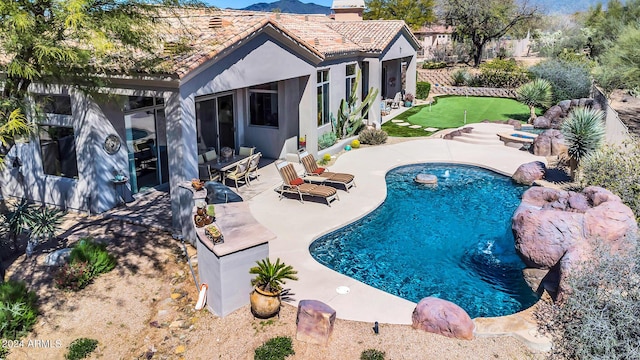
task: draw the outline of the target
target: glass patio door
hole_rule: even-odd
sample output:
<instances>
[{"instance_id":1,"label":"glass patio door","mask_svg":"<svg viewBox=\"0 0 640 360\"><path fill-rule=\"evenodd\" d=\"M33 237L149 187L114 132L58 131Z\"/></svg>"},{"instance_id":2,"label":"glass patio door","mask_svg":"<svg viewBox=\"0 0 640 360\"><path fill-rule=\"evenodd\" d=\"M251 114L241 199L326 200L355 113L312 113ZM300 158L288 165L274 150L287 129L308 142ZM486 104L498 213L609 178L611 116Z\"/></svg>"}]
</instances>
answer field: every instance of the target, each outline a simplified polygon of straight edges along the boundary
<instances>
[{"instance_id":1,"label":"glass patio door","mask_svg":"<svg viewBox=\"0 0 640 360\"><path fill-rule=\"evenodd\" d=\"M166 122L164 109L148 109L125 114L126 137L129 156L129 180L132 193L138 193L168 182L168 162L167 155Z\"/></svg>"},{"instance_id":2,"label":"glass patio door","mask_svg":"<svg viewBox=\"0 0 640 360\"><path fill-rule=\"evenodd\" d=\"M229 94L212 97L208 97L202 100L197 100L196 105L196 115L198 135L198 153L201 154L209 150L215 149L218 155L221 148L226 147L235 149L235 129L234 108L233 95Z\"/></svg>"}]
</instances>

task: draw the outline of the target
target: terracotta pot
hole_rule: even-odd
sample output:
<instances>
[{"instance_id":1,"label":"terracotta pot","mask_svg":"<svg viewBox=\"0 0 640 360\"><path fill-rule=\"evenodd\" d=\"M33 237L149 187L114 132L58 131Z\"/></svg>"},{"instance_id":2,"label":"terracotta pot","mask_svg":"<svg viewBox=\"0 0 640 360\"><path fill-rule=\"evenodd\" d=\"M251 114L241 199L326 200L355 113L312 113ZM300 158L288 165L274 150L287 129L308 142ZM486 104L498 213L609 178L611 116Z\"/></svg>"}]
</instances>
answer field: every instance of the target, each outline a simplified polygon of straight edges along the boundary
<instances>
[{"instance_id":1,"label":"terracotta pot","mask_svg":"<svg viewBox=\"0 0 640 360\"><path fill-rule=\"evenodd\" d=\"M250 294L250 298L251 310L254 316L260 318L269 318L274 316L279 313L281 304L280 293L278 292L273 293L262 290L256 287Z\"/></svg>"}]
</instances>

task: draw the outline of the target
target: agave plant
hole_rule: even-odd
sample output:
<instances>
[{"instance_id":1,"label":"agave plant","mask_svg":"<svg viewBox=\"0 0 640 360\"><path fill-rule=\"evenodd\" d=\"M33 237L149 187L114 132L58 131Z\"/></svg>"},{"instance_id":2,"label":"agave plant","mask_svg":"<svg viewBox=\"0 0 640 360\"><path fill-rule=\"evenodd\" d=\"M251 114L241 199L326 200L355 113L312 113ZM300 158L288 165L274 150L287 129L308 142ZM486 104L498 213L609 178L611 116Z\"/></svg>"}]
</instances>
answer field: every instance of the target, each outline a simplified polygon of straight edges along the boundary
<instances>
[{"instance_id":1,"label":"agave plant","mask_svg":"<svg viewBox=\"0 0 640 360\"><path fill-rule=\"evenodd\" d=\"M605 135L604 114L602 111L594 109L582 107L578 107L571 111L568 117L563 123L561 127L561 131L565 138L565 142L568 148L568 152L572 159L571 172L575 170L582 159L599 149L603 143Z\"/></svg>"},{"instance_id":2,"label":"agave plant","mask_svg":"<svg viewBox=\"0 0 640 360\"><path fill-rule=\"evenodd\" d=\"M535 111L535 107L542 107L547 108L551 106L553 97L551 84L547 80L539 78L523 85L516 89L517 96L517 100L528 106L530 110L530 114L529 123L532 123L536 116Z\"/></svg>"},{"instance_id":3,"label":"agave plant","mask_svg":"<svg viewBox=\"0 0 640 360\"><path fill-rule=\"evenodd\" d=\"M297 275L296 277L297 272L292 266L287 265L278 258L275 263L271 263L269 258L267 258L256 262L257 266L252 267L248 273L256 275L256 277L251 280L251 284L256 287L267 292L278 293L282 291L285 280L298 280Z\"/></svg>"}]
</instances>

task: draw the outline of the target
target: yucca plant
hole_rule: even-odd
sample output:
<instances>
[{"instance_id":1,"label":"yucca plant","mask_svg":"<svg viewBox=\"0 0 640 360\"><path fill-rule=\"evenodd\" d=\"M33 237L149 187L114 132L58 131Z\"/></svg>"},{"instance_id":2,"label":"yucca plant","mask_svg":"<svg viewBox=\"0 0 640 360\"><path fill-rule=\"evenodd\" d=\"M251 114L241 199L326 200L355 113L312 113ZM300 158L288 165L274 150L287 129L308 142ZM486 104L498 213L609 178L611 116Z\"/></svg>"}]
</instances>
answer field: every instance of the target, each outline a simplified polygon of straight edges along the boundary
<instances>
[{"instance_id":1,"label":"yucca plant","mask_svg":"<svg viewBox=\"0 0 640 360\"><path fill-rule=\"evenodd\" d=\"M35 246L42 242L45 242L55 235L55 234L59 229L65 213L59 209L43 206L39 208L31 208L26 219L26 224L30 231L30 237L28 247L28 252L31 252Z\"/></svg>"},{"instance_id":2,"label":"yucca plant","mask_svg":"<svg viewBox=\"0 0 640 360\"><path fill-rule=\"evenodd\" d=\"M470 76L467 70L463 69L459 69L455 71L454 71L451 76L452 80L454 86L464 86L468 81L470 77Z\"/></svg>"},{"instance_id":3,"label":"yucca plant","mask_svg":"<svg viewBox=\"0 0 640 360\"><path fill-rule=\"evenodd\" d=\"M528 106L530 110L530 114L529 123L532 123L536 117L535 108L540 107L547 108L551 106L553 97L551 84L547 80L539 78L523 85L516 89L517 100Z\"/></svg>"},{"instance_id":4,"label":"yucca plant","mask_svg":"<svg viewBox=\"0 0 640 360\"><path fill-rule=\"evenodd\" d=\"M252 267L248 273L256 275L254 279L250 280L252 285L264 291L272 293L278 293L282 291L282 287L286 280L298 280L297 275L296 277L297 272L292 266L287 265L278 258L275 263L271 263L270 259L268 258L256 262L257 266Z\"/></svg>"},{"instance_id":5,"label":"yucca plant","mask_svg":"<svg viewBox=\"0 0 640 360\"><path fill-rule=\"evenodd\" d=\"M28 223L30 215L30 205L26 199L22 199L9 213L5 215L5 221L3 225L4 230L8 232L12 242L13 251L16 251L18 247L18 236L28 229Z\"/></svg>"},{"instance_id":6,"label":"yucca plant","mask_svg":"<svg viewBox=\"0 0 640 360\"><path fill-rule=\"evenodd\" d=\"M604 114L602 111L583 107L579 107L572 110L567 119L561 124L561 131L565 138L565 142L568 148L568 153L571 157L571 174L575 177L574 172L582 159L599 149L602 145L605 137Z\"/></svg>"}]
</instances>

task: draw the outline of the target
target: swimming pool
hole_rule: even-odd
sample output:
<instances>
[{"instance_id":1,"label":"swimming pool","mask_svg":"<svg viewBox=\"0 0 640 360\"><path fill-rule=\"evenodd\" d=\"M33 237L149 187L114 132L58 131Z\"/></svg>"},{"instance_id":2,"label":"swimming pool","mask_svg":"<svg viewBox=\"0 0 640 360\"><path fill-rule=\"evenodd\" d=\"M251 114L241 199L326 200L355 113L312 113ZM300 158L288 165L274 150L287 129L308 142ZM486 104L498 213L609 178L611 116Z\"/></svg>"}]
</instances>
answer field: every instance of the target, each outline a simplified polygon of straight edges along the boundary
<instances>
[{"instance_id":1,"label":"swimming pool","mask_svg":"<svg viewBox=\"0 0 640 360\"><path fill-rule=\"evenodd\" d=\"M510 178L477 167L448 164L421 164L398 167L387 174L387 198L376 210L351 224L318 238L309 247L311 255L325 266L379 289L414 302L428 296L434 296L454 302L467 311L471 317L508 315L524 309L537 302L537 297L524 281L521 272L524 265L515 252L510 219L526 187L513 184ZM438 187L426 186L414 181L415 176L421 172L438 176Z\"/></svg>"}]
</instances>

